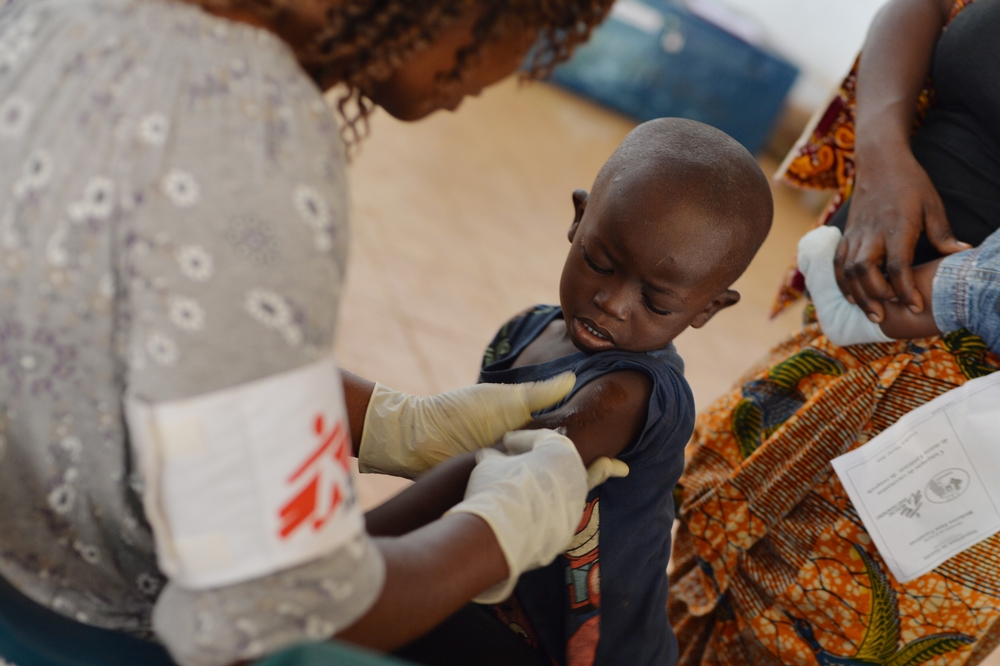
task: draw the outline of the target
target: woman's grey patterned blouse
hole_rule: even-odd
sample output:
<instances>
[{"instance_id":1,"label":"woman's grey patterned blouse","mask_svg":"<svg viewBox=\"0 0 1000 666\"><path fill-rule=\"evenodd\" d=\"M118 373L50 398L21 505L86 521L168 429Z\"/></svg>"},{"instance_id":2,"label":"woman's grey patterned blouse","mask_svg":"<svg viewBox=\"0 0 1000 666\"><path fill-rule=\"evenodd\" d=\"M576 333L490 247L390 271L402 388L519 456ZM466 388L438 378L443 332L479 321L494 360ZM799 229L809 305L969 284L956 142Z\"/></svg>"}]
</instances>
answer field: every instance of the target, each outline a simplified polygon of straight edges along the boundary
<instances>
[{"instance_id":1,"label":"woman's grey patterned blouse","mask_svg":"<svg viewBox=\"0 0 1000 666\"><path fill-rule=\"evenodd\" d=\"M286 371L327 357L333 344L347 248L345 163L337 125L316 87L299 68L287 47L269 33L220 19L174 0L0 0L0 574L39 603L86 623L148 636L156 603L155 630L183 664L221 664L257 656L296 641L328 637L354 620L372 604L382 586L385 563L366 536L325 559L271 577L201 594L166 585L158 569L123 416L122 398L126 388L148 400L161 401L193 396Z\"/></svg>"}]
</instances>

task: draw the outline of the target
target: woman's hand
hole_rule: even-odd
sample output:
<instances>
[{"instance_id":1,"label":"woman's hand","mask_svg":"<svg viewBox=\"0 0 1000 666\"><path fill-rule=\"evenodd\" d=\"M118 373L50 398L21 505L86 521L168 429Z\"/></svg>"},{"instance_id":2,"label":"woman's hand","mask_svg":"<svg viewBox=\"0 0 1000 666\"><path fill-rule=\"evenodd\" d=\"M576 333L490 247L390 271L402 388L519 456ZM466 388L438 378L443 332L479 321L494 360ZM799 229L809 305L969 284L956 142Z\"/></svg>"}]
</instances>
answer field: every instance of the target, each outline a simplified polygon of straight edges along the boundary
<instances>
[{"instance_id":1,"label":"woman's hand","mask_svg":"<svg viewBox=\"0 0 1000 666\"><path fill-rule=\"evenodd\" d=\"M360 620L337 636L341 639L387 651L405 644L432 628L474 597L489 604L508 597L520 573L549 563L567 548L581 517L587 494L587 474L578 452L568 439L550 430L510 432L503 437L506 454L491 448L479 452L462 501L440 519L402 537L376 540L386 563L386 582L379 600Z\"/></svg>"},{"instance_id":2,"label":"woman's hand","mask_svg":"<svg viewBox=\"0 0 1000 666\"><path fill-rule=\"evenodd\" d=\"M470 477L463 501L451 509L445 516L466 513L479 516L490 526L503 552L508 568L507 578L479 594L475 599L478 603L498 603L509 597L521 573L550 563L567 548L583 513L588 487L588 473L575 446L567 437L551 429L508 432L502 440L506 454L494 449L484 449L477 454L477 464Z\"/></svg>"},{"instance_id":3,"label":"woman's hand","mask_svg":"<svg viewBox=\"0 0 1000 666\"><path fill-rule=\"evenodd\" d=\"M575 385L575 375L566 373L550 380L520 384L481 384L427 397L414 397L376 384L369 399L358 451L359 467L364 472L377 472L413 478L441 462L459 454L478 450L492 445L510 431L519 429L530 421L533 412L559 402Z\"/></svg>"},{"instance_id":4,"label":"woman's hand","mask_svg":"<svg viewBox=\"0 0 1000 666\"><path fill-rule=\"evenodd\" d=\"M926 231L929 241L944 255L969 248L954 237L940 197L925 171L918 163L906 145L896 150L866 157L865 170L859 172L844 235L835 257L835 268L838 285L845 296L861 307L872 321L879 323L885 315L881 301L897 299L915 313L923 312L924 302L915 284L912 267L915 248L921 234Z\"/></svg>"},{"instance_id":5,"label":"woman's hand","mask_svg":"<svg viewBox=\"0 0 1000 666\"><path fill-rule=\"evenodd\" d=\"M945 24L954 0L889 0L874 18L859 61L856 92L855 155L857 174L846 230L835 259L836 282L845 296L861 307L872 321L879 323L885 315L881 301L897 299L915 312L923 311L924 304L914 285L912 266L915 247L922 231L926 231L930 242L944 255L968 248L953 237L941 200L925 171L917 162L910 149L910 135L919 92L928 74L935 44Z\"/></svg>"}]
</instances>

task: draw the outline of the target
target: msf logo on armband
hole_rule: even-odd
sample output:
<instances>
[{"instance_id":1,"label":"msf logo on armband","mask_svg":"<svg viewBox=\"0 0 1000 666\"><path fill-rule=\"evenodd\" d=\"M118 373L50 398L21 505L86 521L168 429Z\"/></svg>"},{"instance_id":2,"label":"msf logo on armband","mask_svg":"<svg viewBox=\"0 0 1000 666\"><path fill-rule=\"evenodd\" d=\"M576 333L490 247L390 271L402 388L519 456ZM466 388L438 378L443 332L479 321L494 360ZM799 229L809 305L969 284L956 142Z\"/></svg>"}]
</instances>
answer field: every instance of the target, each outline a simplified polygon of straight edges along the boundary
<instances>
[{"instance_id":1,"label":"msf logo on armband","mask_svg":"<svg viewBox=\"0 0 1000 666\"><path fill-rule=\"evenodd\" d=\"M287 480L286 484L293 488L294 495L279 510L280 523L279 535L282 540L287 540L301 529L308 528L318 531L334 517L341 508L354 504L353 491L342 483L350 483L349 459L351 451L346 429L342 421L338 419L327 428L328 422L321 413L314 418L313 430L319 443L306 459Z\"/></svg>"},{"instance_id":2,"label":"msf logo on armband","mask_svg":"<svg viewBox=\"0 0 1000 666\"><path fill-rule=\"evenodd\" d=\"M355 494L351 474L352 445L339 371L333 355L287 372L181 400L153 403L130 395L124 400L131 444L146 482L142 501L155 535L158 564L171 580L189 590L211 589L267 576L335 552L364 533L364 518Z\"/></svg>"}]
</instances>

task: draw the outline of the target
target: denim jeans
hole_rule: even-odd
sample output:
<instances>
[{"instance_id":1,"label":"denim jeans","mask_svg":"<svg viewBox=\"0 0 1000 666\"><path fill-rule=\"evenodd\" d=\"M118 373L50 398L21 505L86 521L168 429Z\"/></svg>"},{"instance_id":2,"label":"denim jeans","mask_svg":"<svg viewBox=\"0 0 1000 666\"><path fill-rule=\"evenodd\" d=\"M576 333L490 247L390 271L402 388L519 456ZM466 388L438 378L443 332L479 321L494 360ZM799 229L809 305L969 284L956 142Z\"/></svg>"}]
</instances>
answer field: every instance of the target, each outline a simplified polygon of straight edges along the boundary
<instances>
[{"instance_id":1,"label":"denim jeans","mask_svg":"<svg viewBox=\"0 0 1000 666\"><path fill-rule=\"evenodd\" d=\"M996 231L978 247L948 256L940 263L933 282L933 312L936 324L942 332L949 332L964 328L979 336L994 353L1000 354L1000 231Z\"/></svg>"}]
</instances>

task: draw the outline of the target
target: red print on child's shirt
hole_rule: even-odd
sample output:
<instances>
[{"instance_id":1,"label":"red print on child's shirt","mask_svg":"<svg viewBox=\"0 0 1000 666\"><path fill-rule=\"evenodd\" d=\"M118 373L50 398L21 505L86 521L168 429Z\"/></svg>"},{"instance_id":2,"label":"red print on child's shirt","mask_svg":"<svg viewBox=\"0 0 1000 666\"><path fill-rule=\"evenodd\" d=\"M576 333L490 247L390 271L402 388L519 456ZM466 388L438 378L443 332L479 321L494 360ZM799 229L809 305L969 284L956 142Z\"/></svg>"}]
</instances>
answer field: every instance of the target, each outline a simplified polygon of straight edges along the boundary
<instances>
[{"instance_id":1,"label":"red print on child's shirt","mask_svg":"<svg viewBox=\"0 0 1000 666\"><path fill-rule=\"evenodd\" d=\"M287 539L301 527L310 523L314 531L321 529L336 513L345 498L340 481L342 474L336 472L337 466L348 475L350 450L345 429L341 420L337 420L330 431L326 432L324 416L318 414L314 423L314 430L320 441L317 447L304 462L287 480L287 485L300 486L301 479L306 479L294 497L278 510L281 522L279 534L282 539Z\"/></svg>"}]
</instances>

